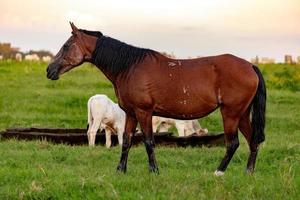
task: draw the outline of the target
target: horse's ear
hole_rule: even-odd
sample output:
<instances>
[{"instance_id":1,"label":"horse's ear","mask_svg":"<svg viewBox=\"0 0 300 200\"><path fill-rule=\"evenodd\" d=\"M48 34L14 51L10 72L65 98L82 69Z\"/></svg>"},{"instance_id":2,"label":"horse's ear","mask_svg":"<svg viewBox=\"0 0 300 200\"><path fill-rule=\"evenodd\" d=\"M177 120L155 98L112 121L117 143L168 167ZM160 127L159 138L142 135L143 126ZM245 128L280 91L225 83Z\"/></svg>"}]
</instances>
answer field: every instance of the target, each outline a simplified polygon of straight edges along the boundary
<instances>
[{"instance_id":1,"label":"horse's ear","mask_svg":"<svg viewBox=\"0 0 300 200\"><path fill-rule=\"evenodd\" d=\"M69 22L72 29L72 34L75 35L79 32L78 28L73 24L75 23Z\"/></svg>"}]
</instances>

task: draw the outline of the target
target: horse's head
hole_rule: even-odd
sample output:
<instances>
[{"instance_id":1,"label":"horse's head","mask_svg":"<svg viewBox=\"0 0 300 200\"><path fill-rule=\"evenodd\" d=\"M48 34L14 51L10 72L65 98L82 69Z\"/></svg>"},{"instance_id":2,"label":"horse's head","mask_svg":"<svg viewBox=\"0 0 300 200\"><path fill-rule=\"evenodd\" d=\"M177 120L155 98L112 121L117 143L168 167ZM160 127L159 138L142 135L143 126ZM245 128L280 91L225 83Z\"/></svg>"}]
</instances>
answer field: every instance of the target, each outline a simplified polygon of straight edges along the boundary
<instances>
[{"instance_id":1,"label":"horse's head","mask_svg":"<svg viewBox=\"0 0 300 200\"><path fill-rule=\"evenodd\" d=\"M95 48L97 37L86 34L77 28L74 24L70 22L72 30L72 36L66 41L47 68L47 77L52 80L58 80L60 75L83 63L83 62L88 61L92 58L92 54Z\"/></svg>"}]
</instances>

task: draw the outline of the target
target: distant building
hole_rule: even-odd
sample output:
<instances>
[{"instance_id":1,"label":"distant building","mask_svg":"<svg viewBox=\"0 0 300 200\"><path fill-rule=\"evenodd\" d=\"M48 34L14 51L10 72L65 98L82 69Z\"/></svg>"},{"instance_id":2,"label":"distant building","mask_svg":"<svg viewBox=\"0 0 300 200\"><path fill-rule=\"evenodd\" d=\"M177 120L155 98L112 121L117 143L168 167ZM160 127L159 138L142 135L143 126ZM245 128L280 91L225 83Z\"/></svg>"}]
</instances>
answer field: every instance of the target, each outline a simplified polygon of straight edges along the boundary
<instances>
[{"instance_id":1,"label":"distant building","mask_svg":"<svg viewBox=\"0 0 300 200\"><path fill-rule=\"evenodd\" d=\"M262 57L260 61L259 62L259 63L264 64L274 64L275 63L275 59L272 58Z\"/></svg>"},{"instance_id":2,"label":"distant building","mask_svg":"<svg viewBox=\"0 0 300 200\"><path fill-rule=\"evenodd\" d=\"M285 55L284 58L285 64L294 64L293 60L291 55Z\"/></svg>"},{"instance_id":3,"label":"distant building","mask_svg":"<svg viewBox=\"0 0 300 200\"><path fill-rule=\"evenodd\" d=\"M0 55L0 60L3 60L3 55Z\"/></svg>"},{"instance_id":4,"label":"distant building","mask_svg":"<svg viewBox=\"0 0 300 200\"><path fill-rule=\"evenodd\" d=\"M4 56L1 58L4 59L15 59L15 54L19 52L19 48L13 47L12 48L11 43L0 43L0 55Z\"/></svg>"},{"instance_id":5,"label":"distant building","mask_svg":"<svg viewBox=\"0 0 300 200\"><path fill-rule=\"evenodd\" d=\"M253 64L259 64L259 57L257 55L256 57L251 59L250 62Z\"/></svg>"},{"instance_id":6,"label":"distant building","mask_svg":"<svg viewBox=\"0 0 300 200\"><path fill-rule=\"evenodd\" d=\"M257 55L256 57L251 59L250 62L254 64L273 64L275 63L275 59L266 57L259 58Z\"/></svg>"}]
</instances>

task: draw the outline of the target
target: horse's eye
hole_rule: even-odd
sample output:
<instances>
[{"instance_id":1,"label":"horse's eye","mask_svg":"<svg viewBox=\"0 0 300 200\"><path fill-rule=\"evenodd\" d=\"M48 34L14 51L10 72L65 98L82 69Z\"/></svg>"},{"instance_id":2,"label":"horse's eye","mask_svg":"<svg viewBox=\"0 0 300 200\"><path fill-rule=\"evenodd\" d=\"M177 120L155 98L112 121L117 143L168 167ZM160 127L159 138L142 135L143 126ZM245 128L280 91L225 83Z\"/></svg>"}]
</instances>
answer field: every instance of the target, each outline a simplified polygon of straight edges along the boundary
<instances>
[{"instance_id":1,"label":"horse's eye","mask_svg":"<svg viewBox=\"0 0 300 200\"><path fill-rule=\"evenodd\" d=\"M69 45L65 44L64 43L63 47L66 51L69 47Z\"/></svg>"}]
</instances>

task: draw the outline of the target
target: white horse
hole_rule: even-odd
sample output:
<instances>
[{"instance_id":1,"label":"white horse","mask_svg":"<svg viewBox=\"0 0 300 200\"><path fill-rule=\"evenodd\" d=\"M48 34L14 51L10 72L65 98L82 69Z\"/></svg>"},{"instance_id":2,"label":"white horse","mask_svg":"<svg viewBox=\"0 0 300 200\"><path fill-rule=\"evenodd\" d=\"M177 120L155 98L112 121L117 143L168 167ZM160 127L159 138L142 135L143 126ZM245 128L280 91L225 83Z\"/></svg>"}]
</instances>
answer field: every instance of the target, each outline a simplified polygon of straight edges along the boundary
<instances>
[{"instance_id":1,"label":"white horse","mask_svg":"<svg viewBox=\"0 0 300 200\"><path fill-rule=\"evenodd\" d=\"M105 95L99 95L92 96L88 101L88 122L89 126L87 134L88 138L89 146L94 146L95 142L96 134L100 127L101 132L104 128L106 136L106 146L108 149L111 145L111 134L114 133L118 135L118 139L119 145L122 145L124 129L125 127L125 112L115 103L111 100Z\"/></svg>"}]
</instances>

